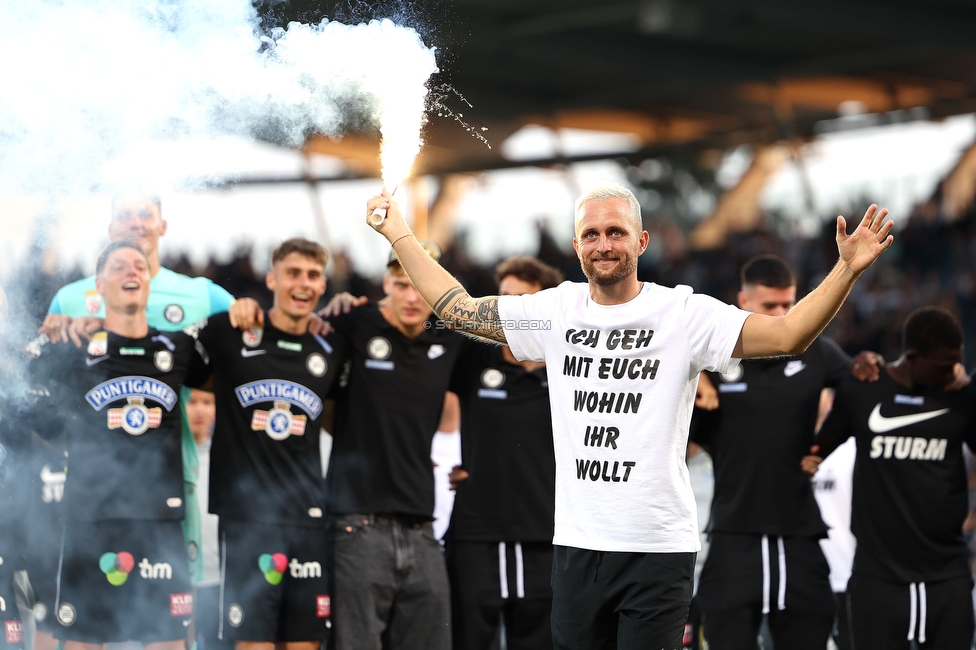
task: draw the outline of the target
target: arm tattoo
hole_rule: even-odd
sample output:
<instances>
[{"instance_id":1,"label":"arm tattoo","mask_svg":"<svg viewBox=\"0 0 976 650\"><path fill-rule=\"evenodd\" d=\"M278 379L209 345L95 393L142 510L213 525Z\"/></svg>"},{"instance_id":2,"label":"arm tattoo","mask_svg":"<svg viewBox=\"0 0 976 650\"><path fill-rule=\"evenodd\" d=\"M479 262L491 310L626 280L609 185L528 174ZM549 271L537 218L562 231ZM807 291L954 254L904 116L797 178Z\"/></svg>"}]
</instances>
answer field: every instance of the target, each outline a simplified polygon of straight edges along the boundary
<instances>
[{"instance_id":1,"label":"arm tattoo","mask_svg":"<svg viewBox=\"0 0 976 650\"><path fill-rule=\"evenodd\" d=\"M463 288L459 286L456 286L444 294L438 299L432 307L435 312L440 315L447 305L456 297L465 293L466 293Z\"/></svg>"},{"instance_id":2,"label":"arm tattoo","mask_svg":"<svg viewBox=\"0 0 976 650\"><path fill-rule=\"evenodd\" d=\"M443 294L433 305L433 309L448 326L465 334L500 343L507 342L499 315L497 297L471 298L461 286L457 285Z\"/></svg>"}]
</instances>

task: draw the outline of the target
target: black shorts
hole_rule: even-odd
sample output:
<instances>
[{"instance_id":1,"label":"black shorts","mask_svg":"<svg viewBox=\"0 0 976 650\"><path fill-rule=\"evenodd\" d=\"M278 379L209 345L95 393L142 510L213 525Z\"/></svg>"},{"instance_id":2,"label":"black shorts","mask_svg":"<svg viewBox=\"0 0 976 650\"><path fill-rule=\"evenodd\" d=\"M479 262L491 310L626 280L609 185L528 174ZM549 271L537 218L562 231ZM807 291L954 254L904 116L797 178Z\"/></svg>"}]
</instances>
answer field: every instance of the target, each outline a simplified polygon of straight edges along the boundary
<instances>
[{"instance_id":1,"label":"black shorts","mask_svg":"<svg viewBox=\"0 0 976 650\"><path fill-rule=\"evenodd\" d=\"M552 604L551 578L554 548L550 542L509 543L447 540L446 557L451 586L452 606L452 628L455 648L488 648L496 634L503 613L508 649L513 650L534 650L552 647L550 615Z\"/></svg>"},{"instance_id":2,"label":"black shorts","mask_svg":"<svg viewBox=\"0 0 976 650\"><path fill-rule=\"evenodd\" d=\"M331 625L331 607L329 570L329 542L325 528L228 520L221 517L219 528L222 575L221 602L222 617L218 632L221 639L263 642L286 642L319 640L324 638Z\"/></svg>"},{"instance_id":3,"label":"black shorts","mask_svg":"<svg viewBox=\"0 0 976 650\"><path fill-rule=\"evenodd\" d=\"M20 619L13 583L14 566L9 560L9 554L6 558L0 553L0 625L2 625L2 632L0 632L0 650L24 650L23 630Z\"/></svg>"},{"instance_id":4,"label":"black shorts","mask_svg":"<svg viewBox=\"0 0 976 650\"><path fill-rule=\"evenodd\" d=\"M35 538L28 550L26 561L28 575L34 595L35 604L34 609L34 616L37 630L52 633L59 627L54 615L54 604L57 593L57 581L62 535L60 531L51 533L51 539L45 539L41 542Z\"/></svg>"},{"instance_id":5,"label":"black shorts","mask_svg":"<svg viewBox=\"0 0 976 650\"><path fill-rule=\"evenodd\" d=\"M131 640L146 643L179 640L185 637L192 613L192 599L188 560L180 521L107 520L94 522L68 522L65 530L54 615L60 626L53 632L58 639L98 644Z\"/></svg>"},{"instance_id":6,"label":"black shorts","mask_svg":"<svg viewBox=\"0 0 976 650\"><path fill-rule=\"evenodd\" d=\"M662 648L668 650L681 648L684 626L688 618L696 553L639 553L594 551L554 545L552 629L554 647L558 649L615 647L619 650L643 648Z\"/></svg>"},{"instance_id":7,"label":"black shorts","mask_svg":"<svg viewBox=\"0 0 976 650\"><path fill-rule=\"evenodd\" d=\"M696 598L706 619L711 612L753 609L758 612L790 610L820 616L834 617L835 609L833 594L829 581L829 568L817 539L810 537L779 537L768 535L764 544L762 535L715 532L711 535L708 553L702 571Z\"/></svg>"},{"instance_id":8,"label":"black shorts","mask_svg":"<svg viewBox=\"0 0 976 650\"><path fill-rule=\"evenodd\" d=\"M848 585L849 611L855 649L862 650L897 648L909 648L912 641L916 641L921 647L949 650L969 650L972 645L974 630L974 615L972 597L973 580L968 576L937 582L907 584L890 582L863 573L853 573Z\"/></svg>"}]
</instances>

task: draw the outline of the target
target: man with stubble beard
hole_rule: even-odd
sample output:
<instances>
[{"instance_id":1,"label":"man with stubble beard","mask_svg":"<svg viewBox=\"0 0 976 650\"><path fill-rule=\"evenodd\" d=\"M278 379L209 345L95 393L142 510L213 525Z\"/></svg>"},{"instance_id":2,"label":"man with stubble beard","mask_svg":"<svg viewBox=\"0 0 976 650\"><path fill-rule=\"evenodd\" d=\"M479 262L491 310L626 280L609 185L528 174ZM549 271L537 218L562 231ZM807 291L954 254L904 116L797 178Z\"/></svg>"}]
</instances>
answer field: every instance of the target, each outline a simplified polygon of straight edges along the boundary
<instances>
[{"instance_id":1,"label":"man with stubble beard","mask_svg":"<svg viewBox=\"0 0 976 650\"><path fill-rule=\"evenodd\" d=\"M728 371L744 358L797 354L805 350L838 310L858 277L891 244L891 222L883 222L887 211L872 205L853 234L847 235L845 219L838 217L836 238L841 258L821 285L783 317L750 314L684 287L668 288L637 280L637 259L649 244L636 197L620 184L608 183L585 192L577 201L574 246L589 282L569 283L530 295L474 298L423 251L388 192L367 201L368 220L376 209L388 211L384 220L370 224L388 239L417 289L448 326L509 346L516 359L548 363L556 469L552 626L556 648L679 648L689 608L695 556L700 547L693 495L685 462L690 417L701 370Z\"/></svg>"}]
</instances>

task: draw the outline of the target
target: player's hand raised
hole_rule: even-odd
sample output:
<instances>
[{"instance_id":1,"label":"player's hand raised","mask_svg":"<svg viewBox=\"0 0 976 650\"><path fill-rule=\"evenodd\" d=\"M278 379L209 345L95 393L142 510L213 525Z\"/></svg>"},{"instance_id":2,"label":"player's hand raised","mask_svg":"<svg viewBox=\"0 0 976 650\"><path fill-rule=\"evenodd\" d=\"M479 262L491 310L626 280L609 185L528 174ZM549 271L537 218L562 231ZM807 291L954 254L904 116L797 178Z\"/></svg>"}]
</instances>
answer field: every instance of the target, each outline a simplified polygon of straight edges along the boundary
<instances>
[{"instance_id":1,"label":"player's hand raised","mask_svg":"<svg viewBox=\"0 0 976 650\"><path fill-rule=\"evenodd\" d=\"M885 221L888 211L885 207L879 210L877 204L872 204L865 213L860 223L850 235L847 234L847 224L844 216L838 216L836 239L841 260L856 276L867 268L886 250L892 245L893 237L890 233L894 224L891 220Z\"/></svg>"},{"instance_id":2,"label":"player's hand raised","mask_svg":"<svg viewBox=\"0 0 976 650\"><path fill-rule=\"evenodd\" d=\"M384 188L382 193L371 198L367 203L367 222L373 229L382 234L393 244L398 238L412 234L405 221L397 203L392 198L391 194ZM381 216L385 210L385 218Z\"/></svg>"}]
</instances>

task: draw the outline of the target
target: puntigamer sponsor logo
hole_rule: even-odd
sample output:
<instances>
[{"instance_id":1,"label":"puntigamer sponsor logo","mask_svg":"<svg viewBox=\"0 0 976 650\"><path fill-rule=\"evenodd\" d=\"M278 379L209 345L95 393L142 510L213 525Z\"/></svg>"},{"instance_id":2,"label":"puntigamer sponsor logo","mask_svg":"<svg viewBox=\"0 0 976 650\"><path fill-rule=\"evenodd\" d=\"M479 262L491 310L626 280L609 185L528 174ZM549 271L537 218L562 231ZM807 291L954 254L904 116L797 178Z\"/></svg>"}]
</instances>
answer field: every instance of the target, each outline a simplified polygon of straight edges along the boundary
<instances>
[{"instance_id":1,"label":"puntigamer sponsor logo","mask_svg":"<svg viewBox=\"0 0 976 650\"><path fill-rule=\"evenodd\" d=\"M262 380L236 387L235 392L242 407L246 407L258 403L272 401L283 401L288 402L306 411L314 420L322 413L322 400L313 392L300 384L279 380Z\"/></svg>"},{"instance_id":2,"label":"puntigamer sponsor logo","mask_svg":"<svg viewBox=\"0 0 976 650\"><path fill-rule=\"evenodd\" d=\"M135 376L126 376L107 381L98 385L86 394L86 400L96 411L100 410L108 404L123 398L136 397L150 399L163 405L169 412L177 404L178 394L166 384L152 378Z\"/></svg>"}]
</instances>

